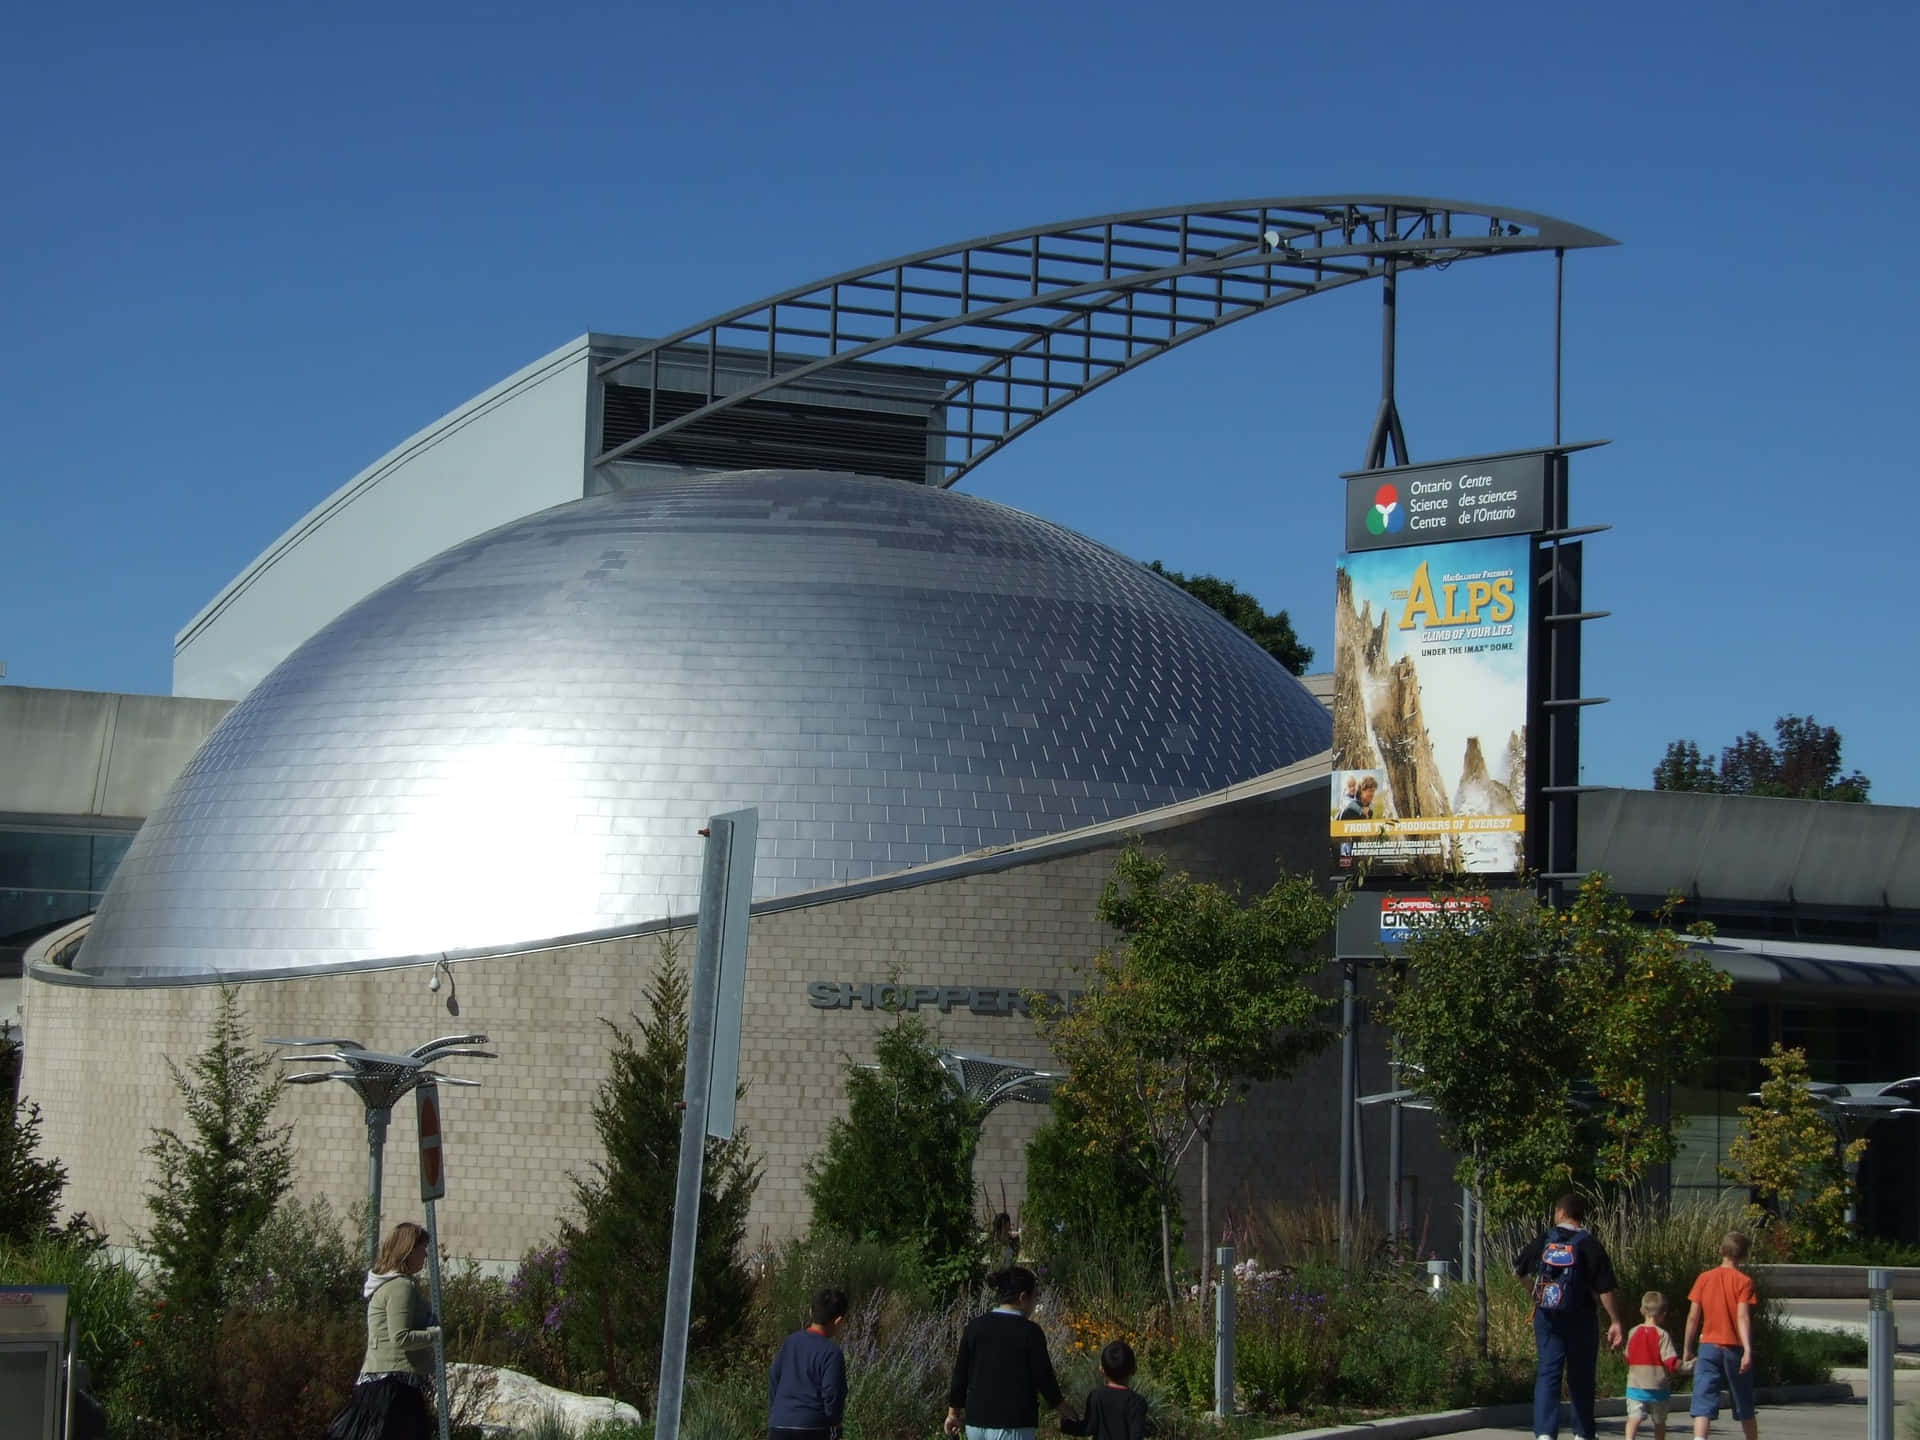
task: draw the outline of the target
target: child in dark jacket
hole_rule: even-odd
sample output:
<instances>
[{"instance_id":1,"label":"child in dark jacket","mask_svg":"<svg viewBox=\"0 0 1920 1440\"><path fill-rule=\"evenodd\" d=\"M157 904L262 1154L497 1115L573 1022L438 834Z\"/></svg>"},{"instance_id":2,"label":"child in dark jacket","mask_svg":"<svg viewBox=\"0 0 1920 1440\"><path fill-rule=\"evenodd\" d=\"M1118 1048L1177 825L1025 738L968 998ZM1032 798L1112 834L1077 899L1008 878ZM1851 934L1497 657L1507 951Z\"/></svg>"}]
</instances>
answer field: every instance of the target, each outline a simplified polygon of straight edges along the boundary
<instances>
[{"instance_id":1,"label":"child in dark jacket","mask_svg":"<svg viewBox=\"0 0 1920 1440\"><path fill-rule=\"evenodd\" d=\"M1146 1403L1128 1384L1136 1369L1136 1359L1131 1347L1124 1341L1117 1340L1107 1344L1102 1353L1100 1363L1106 1384L1088 1393L1083 1417L1077 1422L1063 1415L1060 1428L1064 1434L1090 1437L1094 1440L1143 1440L1148 1432Z\"/></svg>"}]
</instances>

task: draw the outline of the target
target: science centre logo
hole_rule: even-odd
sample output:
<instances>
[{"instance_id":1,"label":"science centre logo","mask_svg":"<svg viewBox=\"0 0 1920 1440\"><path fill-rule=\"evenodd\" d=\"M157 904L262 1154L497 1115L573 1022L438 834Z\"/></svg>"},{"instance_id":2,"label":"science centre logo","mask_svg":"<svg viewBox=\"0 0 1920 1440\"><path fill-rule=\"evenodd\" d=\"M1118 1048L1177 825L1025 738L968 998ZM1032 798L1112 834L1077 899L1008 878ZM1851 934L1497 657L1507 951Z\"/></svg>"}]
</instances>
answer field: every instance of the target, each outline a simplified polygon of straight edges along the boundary
<instances>
[{"instance_id":1,"label":"science centre logo","mask_svg":"<svg viewBox=\"0 0 1920 1440\"><path fill-rule=\"evenodd\" d=\"M1392 484L1382 484L1376 492L1373 504L1366 514L1366 528L1371 535L1391 534L1400 532L1405 527L1405 513L1399 502L1397 489Z\"/></svg>"}]
</instances>

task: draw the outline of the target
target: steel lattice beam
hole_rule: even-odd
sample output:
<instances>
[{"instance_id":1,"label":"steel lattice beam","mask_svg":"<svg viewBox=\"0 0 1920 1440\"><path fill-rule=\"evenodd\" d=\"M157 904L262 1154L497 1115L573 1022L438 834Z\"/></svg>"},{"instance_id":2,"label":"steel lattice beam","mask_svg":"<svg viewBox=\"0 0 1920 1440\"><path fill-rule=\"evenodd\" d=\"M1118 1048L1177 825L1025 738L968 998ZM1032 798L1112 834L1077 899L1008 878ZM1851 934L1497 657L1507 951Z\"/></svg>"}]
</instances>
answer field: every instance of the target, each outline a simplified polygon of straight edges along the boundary
<instances>
[{"instance_id":1,"label":"steel lattice beam","mask_svg":"<svg viewBox=\"0 0 1920 1440\"><path fill-rule=\"evenodd\" d=\"M1252 200L1116 214L1015 231L909 255L804 285L716 316L607 360L595 368L600 380L642 365L657 398L662 360L705 367L705 393L696 409L664 421L650 411L644 432L597 455L595 466L644 455L647 447L758 396L804 380L809 390L856 397L897 395L870 361L882 360L942 377L941 457L929 463L949 486L1027 431L1096 388L1193 339L1292 301L1402 270L1496 255L1587 248L1617 243L1581 226L1524 211L1415 197L1355 196ZM764 374L721 394L714 357L746 349L765 356Z\"/></svg>"}]
</instances>

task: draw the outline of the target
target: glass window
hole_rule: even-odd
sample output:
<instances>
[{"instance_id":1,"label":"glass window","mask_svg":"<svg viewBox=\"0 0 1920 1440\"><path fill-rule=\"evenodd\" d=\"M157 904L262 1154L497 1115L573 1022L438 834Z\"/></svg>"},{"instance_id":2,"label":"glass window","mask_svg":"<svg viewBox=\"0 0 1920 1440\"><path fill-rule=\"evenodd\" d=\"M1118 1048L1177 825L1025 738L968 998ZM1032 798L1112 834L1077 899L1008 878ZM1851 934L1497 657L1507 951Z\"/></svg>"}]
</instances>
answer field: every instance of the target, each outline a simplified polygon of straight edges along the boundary
<instances>
[{"instance_id":1,"label":"glass window","mask_svg":"<svg viewBox=\"0 0 1920 1440\"><path fill-rule=\"evenodd\" d=\"M134 835L129 831L106 831L0 828L0 940L33 935L94 911Z\"/></svg>"}]
</instances>

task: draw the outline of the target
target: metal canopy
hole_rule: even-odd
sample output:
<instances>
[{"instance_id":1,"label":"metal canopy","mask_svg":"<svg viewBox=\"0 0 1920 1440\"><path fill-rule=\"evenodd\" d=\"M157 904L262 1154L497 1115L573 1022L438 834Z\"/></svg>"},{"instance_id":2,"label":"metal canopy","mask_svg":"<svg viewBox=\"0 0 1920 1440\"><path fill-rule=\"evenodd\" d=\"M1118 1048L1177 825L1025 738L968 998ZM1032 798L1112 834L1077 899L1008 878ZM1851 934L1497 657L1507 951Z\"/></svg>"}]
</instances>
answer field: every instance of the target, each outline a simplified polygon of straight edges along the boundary
<instances>
[{"instance_id":1,"label":"metal canopy","mask_svg":"<svg viewBox=\"0 0 1920 1440\"><path fill-rule=\"evenodd\" d=\"M951 1050L941 1052L940 1061L955 1089L975 1101L983 1115L1005 1103L1048 1104L1059 1081L1065 1078L1065 1072L1044 1070L1023 1062L1007 1060L976 1052Z\"/></svg>"},{"instance_id":2,"label":"metal canopy","mask_svg":"<svg viewBox=\"0 0 1920 1440\"><path fill-rule=\"evenodd\" d=\"M1418 197L1342 196L1248 200L1114 214L1008 232L897 258L788 290L631 349L597 366L597 377L648 386L645 431L595 457L594 466L645 456L647 447L786 384L854 399L899 396L881 368L858 363L880 357L946 379L935 405L931 470L948 487L1010 442L1093 389L1194 338L1291 301L1402 270L1494 255L1587 248L1617 243L1593 231L1532 212ZM705 391L694 408L670 418L659 414L660 367L705 366ZM765 375L721 387L717 361L723 349L765 354Z\"/></svg>"}]
</instances>

